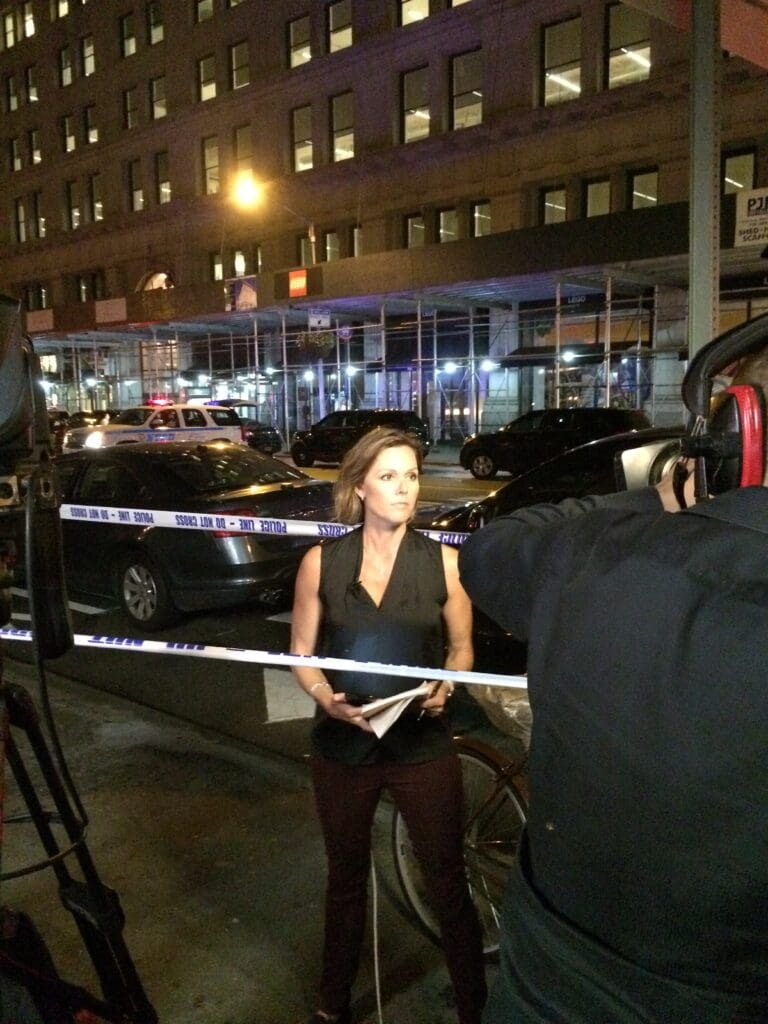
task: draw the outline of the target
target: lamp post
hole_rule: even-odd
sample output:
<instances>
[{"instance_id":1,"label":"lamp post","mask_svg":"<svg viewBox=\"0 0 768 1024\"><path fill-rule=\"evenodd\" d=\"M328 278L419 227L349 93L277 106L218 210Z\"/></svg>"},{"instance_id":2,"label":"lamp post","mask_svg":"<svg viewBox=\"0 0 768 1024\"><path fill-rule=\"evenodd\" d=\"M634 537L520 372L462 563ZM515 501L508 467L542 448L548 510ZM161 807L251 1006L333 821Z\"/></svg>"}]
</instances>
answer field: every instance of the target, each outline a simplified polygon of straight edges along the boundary
<instances>
[{"instance_id":1,"label":"lamp post","mask_svg":"<svg viewBox=\"0 0 768 1024\"><path fill-rule=\"evenodd\" d=\"M255 209L264 199L266 189L265 185L261 183L248 171L243 171L236 176L231 195L235 205L242 209ZM310 263L313 267L317 262L315 223L279 200L273 200L276 204L306 225L310 248Z\"/></svg>"}]
</instances>

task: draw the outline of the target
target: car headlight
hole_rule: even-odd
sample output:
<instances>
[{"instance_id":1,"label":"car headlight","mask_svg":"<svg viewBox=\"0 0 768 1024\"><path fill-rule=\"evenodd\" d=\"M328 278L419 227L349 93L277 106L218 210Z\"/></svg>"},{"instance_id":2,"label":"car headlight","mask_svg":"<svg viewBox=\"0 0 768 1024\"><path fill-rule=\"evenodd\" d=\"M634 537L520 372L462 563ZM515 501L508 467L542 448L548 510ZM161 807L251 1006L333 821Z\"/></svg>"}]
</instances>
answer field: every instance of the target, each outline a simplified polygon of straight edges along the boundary
<instances>
[{"instance_id":1,"label":"car headlight","mask_svg":"<svg viewBox=\"0 0 768 1024\"><path fill-rule=\"evenodd\" d=\"M90 448L99 448L103 446L104 439L104 435L102 431L93 431L85 438L84 446Z\"/></svg>"}]
</instances>

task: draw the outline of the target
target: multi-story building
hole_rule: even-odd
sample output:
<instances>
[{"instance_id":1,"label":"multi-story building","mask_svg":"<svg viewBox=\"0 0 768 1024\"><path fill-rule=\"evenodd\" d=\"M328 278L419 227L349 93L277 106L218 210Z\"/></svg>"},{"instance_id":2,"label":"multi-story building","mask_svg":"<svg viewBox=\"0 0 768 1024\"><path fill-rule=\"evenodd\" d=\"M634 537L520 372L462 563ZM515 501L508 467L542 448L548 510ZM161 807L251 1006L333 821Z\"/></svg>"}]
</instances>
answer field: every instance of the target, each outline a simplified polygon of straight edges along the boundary
<instances>
[{"instance_id":1,"label":"multi-story building","mask_svg":"<svg viewBox=\"0 0 768 1024\"><path fill-rule=\"evenodd\" d=\"M199 399L224 396L253 398L287 431L347 403L414 406L444 435L496 424L534 405L574 402L644 404L657 421L680 418L677 388L684 363L688 288L689 33L649 14L654 4L583 0L290 0L17 0L0 4L2 116L0 290L21 299L27 328L44 360L51 402L74 407L126 405L156 393ZM768 186L768 137L764 114L766 68L725 52L721 64L721 319L724 327L768 307L768 283L757 246L735 246L739 197Z\"/></svg>"}]
</instances>

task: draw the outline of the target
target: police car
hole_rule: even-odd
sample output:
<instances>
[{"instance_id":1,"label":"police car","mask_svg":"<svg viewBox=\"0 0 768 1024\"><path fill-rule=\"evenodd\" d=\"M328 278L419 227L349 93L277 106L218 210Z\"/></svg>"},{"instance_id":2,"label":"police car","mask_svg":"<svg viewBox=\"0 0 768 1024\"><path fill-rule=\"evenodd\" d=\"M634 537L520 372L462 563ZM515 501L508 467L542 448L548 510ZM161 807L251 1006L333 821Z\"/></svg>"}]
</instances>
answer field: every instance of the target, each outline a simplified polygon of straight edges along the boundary
<instances>
[{"instance_id":1,"label":"police car","mask_svg":"<svg viewBox=\"0 0 768 1024\"><path fill-rule=\"evenodd\" d=\"M113 445L138 442L203 441L222 439L245 444L242 424L235 410L224 407L208 407L174 404L159 407L150 405L134 407L121 411L106 425L69 430L65 435L63 445L65 452L83 448L100 448Z\"/></svg>"}]
</instances>

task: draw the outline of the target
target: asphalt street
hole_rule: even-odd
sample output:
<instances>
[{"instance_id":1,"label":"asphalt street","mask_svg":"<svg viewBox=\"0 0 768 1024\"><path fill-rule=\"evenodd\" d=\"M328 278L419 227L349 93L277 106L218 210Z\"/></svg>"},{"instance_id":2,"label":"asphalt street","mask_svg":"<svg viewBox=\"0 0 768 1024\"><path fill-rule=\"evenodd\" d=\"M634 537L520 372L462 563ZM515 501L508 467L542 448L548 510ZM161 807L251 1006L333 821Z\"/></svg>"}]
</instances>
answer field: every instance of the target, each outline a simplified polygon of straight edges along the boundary
<instances>
[{"instance_id":1,"label":"asphalt street","mask_svg":"<svg viewBox=\"0 0 768 1024\"><path fill-rule=\"evenodd\" d=\"M126 916L124 936L142 983L163 1024L302 1024L313 1008L321 941L324 859L305 763L271 754L105 692L53 675L49 682L51 703L67 761L91 821L86 842L103 882L117 890ZM376 825L377 919L383 1019L386 1024L448 1024L455 1021L447 975L438 949L413 925L402 902L390 852L391 809L382 806ZM98 994L100 988L70 914L60 906L53 872L47 870L3 884L2 905L28 912L47 942L61 976ZM8 824L1 849L4 873L41 859L42 849L31 825ZM359 1022L377 1023L373 939L369 931L354 1006ZM4 681L25 685L41 705L31 667L6 659ZM6 767L6 815L11 816L23 805L12 772ZM12 730L17 748L25 753L24 737ZM27 752L25 763L34 770L34 760Z\"/></svg>"}]
</instances>

